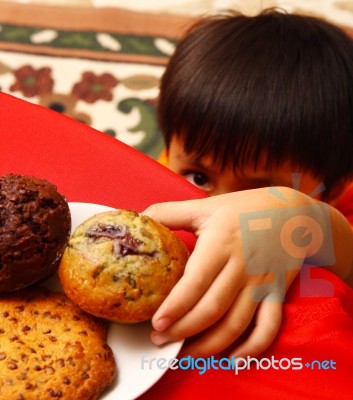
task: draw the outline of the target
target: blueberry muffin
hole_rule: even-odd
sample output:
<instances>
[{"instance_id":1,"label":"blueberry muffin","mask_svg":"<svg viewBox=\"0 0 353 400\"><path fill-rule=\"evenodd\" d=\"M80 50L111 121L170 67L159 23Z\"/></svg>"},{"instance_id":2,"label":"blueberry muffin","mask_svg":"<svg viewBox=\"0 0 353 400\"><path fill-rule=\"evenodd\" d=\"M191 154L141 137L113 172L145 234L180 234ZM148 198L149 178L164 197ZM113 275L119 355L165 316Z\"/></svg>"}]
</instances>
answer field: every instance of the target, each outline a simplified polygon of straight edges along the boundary
<instances>
[{"instance_id":1,"label":"blueberry muffin","mask_svg":"<svg viewBox=\"0 0 353 400\"><path fill-rule=\"evenodd\" d=\"M117 322L134 323L149 320L182 275L188 256L187 248L180 238L166 227L149 217L142 215L130 210L116 210L100 213L90 218L81 224L72 234L61 261L59 269L59 277L66 294L84 310L96 316Z\"/></svg>"}]
</instances>

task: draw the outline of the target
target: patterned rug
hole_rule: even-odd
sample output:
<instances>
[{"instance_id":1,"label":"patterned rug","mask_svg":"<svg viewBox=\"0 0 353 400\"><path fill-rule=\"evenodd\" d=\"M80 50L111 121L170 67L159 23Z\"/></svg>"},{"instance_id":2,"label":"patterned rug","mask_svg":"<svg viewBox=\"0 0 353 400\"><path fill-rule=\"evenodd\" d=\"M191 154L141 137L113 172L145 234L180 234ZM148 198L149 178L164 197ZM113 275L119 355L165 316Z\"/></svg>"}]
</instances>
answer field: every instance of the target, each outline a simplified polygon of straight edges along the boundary
<instances>
[{"instance_id":1,"label":"patterned rug","mask_svg":"<svg viewBox=\"0 0 353 400\"><path fill-rule=\"evenodd\" d=\"M176 43L191 21L190 17L156 14L145 14L113 8L82 8L19 4L0 3L0 90L31 102L45 106L91 126L120 140L156 159L163 148L163 142L156 123L155 110L159 81L169 57L172 53Z\"/></svg>"}]
</instances>

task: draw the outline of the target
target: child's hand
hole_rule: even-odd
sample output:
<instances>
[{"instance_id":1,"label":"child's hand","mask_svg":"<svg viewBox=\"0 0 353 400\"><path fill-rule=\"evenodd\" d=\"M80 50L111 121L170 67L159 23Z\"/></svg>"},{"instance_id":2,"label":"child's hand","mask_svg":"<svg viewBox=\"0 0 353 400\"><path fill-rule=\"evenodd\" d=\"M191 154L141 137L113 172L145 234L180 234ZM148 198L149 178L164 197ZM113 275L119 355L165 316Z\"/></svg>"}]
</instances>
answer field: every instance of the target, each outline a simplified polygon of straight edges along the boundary
<instances>
[{"instance_id":1,"label":"child's hand","mask_svg":"<svg viewBox=\"0 0 353 400\"><path fill-rule=\"evenodd\" d=\"M249 240L243 245L240 217L248 212L260 211L259 216L264 215L261 211L270 210L284 214L279 218L286 218L285 213L295 206L311 203L311 199L289 188L279 188L280 192L288 199L296 201L286 202L270 193L268 187L233 193L196 200L155 204L143 212L173 229L182 229L194 232L198 238L194 250L189 259L183 276L157 311L152 320L154 330L151 335L153 342L158 344L198 335L196 340L183 349L183 353L197 357L206 357L224 350L229 347L230 354L237 357L249 355L256 356L265 350L273 341L279 329L281 321L283 296L299 271L306 254L301 258L290 258L288 266L279 261L277 249L270 243L263 241ZM250 273L246 265L258 263L258 274ZM240 343L234 342L248 329L245 340ZM305 226L305 222L301 223L299 218L298 226ZM259 229L266 229L266 226L260 226ZM261 222L266 224L266 218ZM279 234L273 230L273 235Z\"/></svg>"}]
</instances>

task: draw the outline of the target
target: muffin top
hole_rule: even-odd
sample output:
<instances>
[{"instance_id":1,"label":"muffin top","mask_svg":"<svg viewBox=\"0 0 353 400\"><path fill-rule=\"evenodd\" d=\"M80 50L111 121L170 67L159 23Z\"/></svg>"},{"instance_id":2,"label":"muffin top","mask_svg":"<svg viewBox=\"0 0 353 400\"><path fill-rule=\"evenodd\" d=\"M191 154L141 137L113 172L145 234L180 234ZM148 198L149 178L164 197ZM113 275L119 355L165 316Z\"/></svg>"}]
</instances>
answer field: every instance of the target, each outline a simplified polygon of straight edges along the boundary
<instances>
[{"instance_id":1,"label":"muffin top","mask_svg":"<svg viewBox=\"0 0 353 400\"><path fill-rule=\"evenodd\" d=\"M48 181L29 176L14 174L10 174L0 177L0 292L16 290L48 277L56 271L65 246L69 238L71 227L71 219L69 207L65 199L57 190L55 186Z\"/></svg>"},{"instance_id":2,"label":"muffin top","mask_svg":"<svg viewBox=\"0 0 353 400\"><path fill-rule=\"evenodd\" d=\"M180 238L166 227L150 218L130 210L117 210L100 213L90 218L77 227L71 237L62 259L59 270L59 276L65 292L68 296L82 308L96 316L119 322L137 322L149 319L183 274L184 269L188 256L188 252L185 245Z\"/></svg>"}]
</instances>

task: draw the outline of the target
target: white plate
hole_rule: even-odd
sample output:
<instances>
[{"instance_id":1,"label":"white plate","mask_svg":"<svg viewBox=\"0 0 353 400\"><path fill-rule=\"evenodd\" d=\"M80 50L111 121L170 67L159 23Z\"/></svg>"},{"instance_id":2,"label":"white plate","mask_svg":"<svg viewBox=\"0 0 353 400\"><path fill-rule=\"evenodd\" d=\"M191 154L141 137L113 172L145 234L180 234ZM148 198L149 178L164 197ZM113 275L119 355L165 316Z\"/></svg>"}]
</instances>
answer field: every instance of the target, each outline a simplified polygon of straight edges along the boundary
<instances>
[{"instance_id":1,"label":"white plate","mask_svg":"<svg viewBox=\"0 0 353 400\"><path fill-rule=\"evenodd\" d=\"M113 351L117 365L117 376L116 380L110 388L101 396L101 400L131 400L141 395L160 379L167 369L163 364L161 369L156 364L156 359L164 359L168 361L177 355L183 343L182 341L171 343L160 347L153 344L149 337L151 329L150 322L131 325L127 325L111 323L108 332L108 343ZM95 214L113 209L109 207L96 204L72 202L69 204L72 220L72 231L81 223L86 219ZM48 284L51 288L63 290L55 277Z\"/></svg>"}]
</instances>

